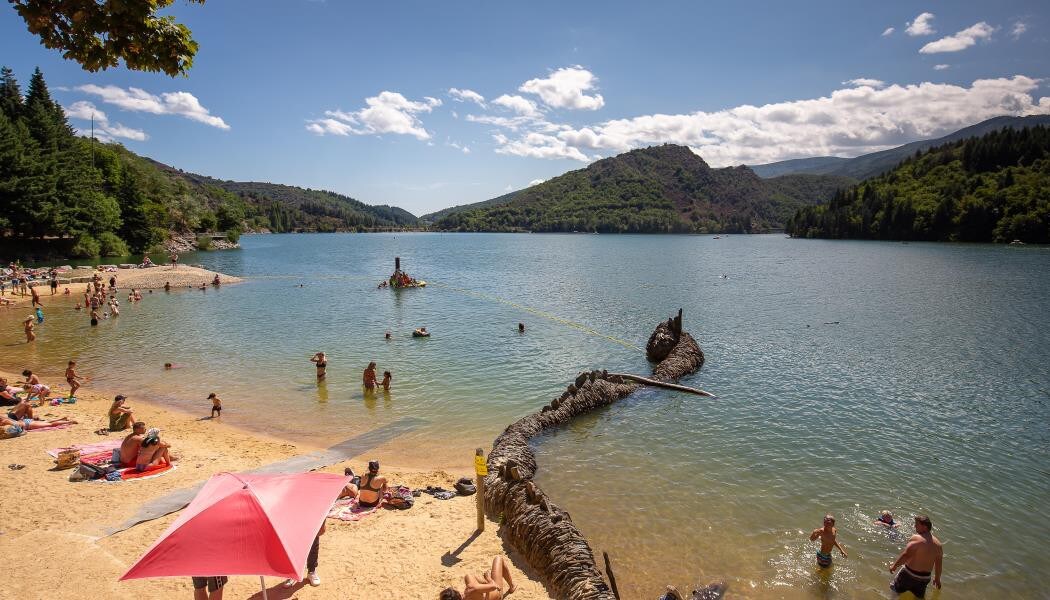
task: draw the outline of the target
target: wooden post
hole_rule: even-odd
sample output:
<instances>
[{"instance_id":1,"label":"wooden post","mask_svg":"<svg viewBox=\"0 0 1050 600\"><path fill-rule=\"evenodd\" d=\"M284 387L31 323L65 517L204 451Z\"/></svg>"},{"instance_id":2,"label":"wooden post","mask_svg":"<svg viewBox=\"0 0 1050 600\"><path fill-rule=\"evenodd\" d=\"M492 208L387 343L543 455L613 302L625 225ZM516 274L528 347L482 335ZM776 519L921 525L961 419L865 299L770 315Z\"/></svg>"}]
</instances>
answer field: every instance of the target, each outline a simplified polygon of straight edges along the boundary
<instances>
[{"instance_id":1,"label":"wooden post","mask_svg":"<svg viewBox=\"0 0 1050 600\"><path fill-rule=\"evenodd\" d=\"M400 259L399 257L395 257L395 272L399 272L400 270Z\"/></svg>"},{"instance_id":2,"label":"wooden post","mask_svg":"<svg viewBox=\"0 0 1050 600\"><path fill-rule=\"evenodd\" d=\"M477 532L483 532L485 525L484 502L484 478L487 473L487 465L485 461L483 448L477 448L475 454L476 491L477 501Z\"/></svg>"},{"instance_id":3,"label":"wooden post","mask_svg":"<svg viewBox=\"0 0 1050 600\"><path fill-rule=\"evenodd\" d=\"M605 568L614 597L619 600L620 598L614 574L613 573L608 553L603 550L603 555L605 564Z\"/></svg>"}]
</instances>

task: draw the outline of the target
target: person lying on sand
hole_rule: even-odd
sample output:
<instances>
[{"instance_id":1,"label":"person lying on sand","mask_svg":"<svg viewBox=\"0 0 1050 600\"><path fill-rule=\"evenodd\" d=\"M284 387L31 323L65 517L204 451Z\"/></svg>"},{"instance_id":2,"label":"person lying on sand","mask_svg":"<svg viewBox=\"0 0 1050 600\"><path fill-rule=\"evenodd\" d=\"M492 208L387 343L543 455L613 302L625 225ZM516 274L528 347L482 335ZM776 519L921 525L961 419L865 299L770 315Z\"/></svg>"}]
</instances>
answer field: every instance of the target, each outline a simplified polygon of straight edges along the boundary
<instances>
[{"instance_id":1,"label":"person lying on sand","mask_svg":"<svg viewBox=\"0 0 1050 600\"><path fill-rule=\"evenodd\" d=\"M134 423L132 432L127 435L122 441L120 448L120 467L131 467L136 466L142 443L145 438L147 429L144 422L138 421Z\"/></svg>"},{"instance_id":2,"label":"person lying on sand","mask_svg":"<svg viewBox=\"0 0 1050 600\"><path fill-rule=\"evenodd\" d=\"M77 421L65 417L54 419L49 421L35 420L27 418L21 419L12 419L6 416L0 416L0 426L5 427L14 427L19 428L24 431L28 431L47 428L52 426L77 424Z\"/></svg>"},{"instance_id":3,"label":"person lying on sand","mask_svg":"<svg viewBox=\"0 0 1050 600\"><path fill-rule=\"evenodd\" d=\"M109 431L122 431L128 428L130 424L136 422L131 408L123 405L126 399L126 395L117 395L108 412L109 420Z\"/></svg>"},{"instance_id":4,"label":"person lying on sand","mask_svg":"<svg viewBox=\"0 0 1050 600\"><path fill-rule=\"evenodd\" d=\"M26 419L35 419L33 408L28 398L23 398L7 412L7 417L15 420Z\"/></svg>"},{"instance_id":5,"label":"person lying on sand","mask_svg":"<svg viewBox=\"0 0 1050 600\"><path fill-rule=\"evenodd\" d=\"M156 428L150 428L146 433L141 443L136 460L136 470L141 473L151 467L157 466L161 464L171 464L170 451L170 444L160 441L160 431Z\"/></svg>"},{"instance_id":6,"label":"person lying on sand","mask_svg":"<svg viewBox=\"0 0 1050 600\"><path fill-rule=\"evenodd\" d=\"M517 589L512 580L512 575L502 556L493 557L492 565L489 572L483 573L477 578L470 574L464 575L465 588L462 593L451 587L447 588L440 593L439 600L499 600L510 595Z\"/></svg>"}]
</instances>

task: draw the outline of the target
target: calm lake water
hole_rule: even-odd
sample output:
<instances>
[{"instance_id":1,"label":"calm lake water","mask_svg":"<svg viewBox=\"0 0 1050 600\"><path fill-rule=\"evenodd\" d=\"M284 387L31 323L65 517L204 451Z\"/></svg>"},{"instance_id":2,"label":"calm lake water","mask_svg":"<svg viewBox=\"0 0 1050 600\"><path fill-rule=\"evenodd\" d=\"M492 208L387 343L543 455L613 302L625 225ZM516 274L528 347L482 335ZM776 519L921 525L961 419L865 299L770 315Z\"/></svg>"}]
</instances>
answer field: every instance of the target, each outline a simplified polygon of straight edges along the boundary
<instances>
[{"instance_id":1,"label":"calm lake water","mask_svg":"<svg viewBox=\"0 0 1050 600\"><path fill-rule=\"evenodd\" d=\"M508 423L550 401L582 369L650 371L641 348L655 324L683 306L686 324L708 355L702 371L682 382L715 392L717 400L648 390L537 440L541 485L571 514L597 551L609 551L625 598L655 598L667 582L680 587L724 576L733 598L888 598L886 568L910 533L910 515L928 512L946 549L944 590L931 598L1050 597L1049 524L1042 512L1050 503L1050 322L1050 248L791 240L778 236L654 236L423 234L245 235L240 250L182 257L249 280L220 290L155 292L135 307L122 301L122 315L94 328L62 298L49 304L34 347L24 345L16 320L29 310L2 311L0 365L29 366L57 381L65 360L75 356L96 387L207 414L210 390L224 397L223 421L321 445L410 416L426 423L374 451L382 461L421 466L464 464L476 446L487 446ZM849 559L836 558L831 572L817 572L808 535L826 511L835 514ZM393 373L393 392L366 396L360 386L362 369L371 360ZM393 269L393 256L428 288L395 292L374 287ZM880 509L892 510L904 524L901 534L889 534L870 525ZM329 353L329 380L318 387L309 357L319 349ZM411 330L422 325L433 331L431 339L412 339ZM164 361L181 367L165 373Z\"/></svg>"}]
</instances>

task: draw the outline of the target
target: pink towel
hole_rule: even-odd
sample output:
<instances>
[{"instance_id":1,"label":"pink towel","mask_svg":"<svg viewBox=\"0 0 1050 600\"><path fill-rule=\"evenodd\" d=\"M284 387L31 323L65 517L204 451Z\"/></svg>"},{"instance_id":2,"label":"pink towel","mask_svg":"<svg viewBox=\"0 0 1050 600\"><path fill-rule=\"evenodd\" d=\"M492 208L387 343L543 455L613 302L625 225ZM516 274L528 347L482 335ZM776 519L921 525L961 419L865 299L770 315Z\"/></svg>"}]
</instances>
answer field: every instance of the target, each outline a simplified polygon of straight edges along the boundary
<instances>
[{"instance_id":1,"label":"pink towel","mask_svg":"<svg viewBox=\"0 0 1050 600\"><path fill-rule=\"evenodd\" d=\"M359 506L357 498L344 498L336 501L326 517L346 521L357 521L377 511L379 507L372 507L364 508Z\"/></svg>"},{"instance_id":2,"label":"pink towel","mask_svg":"<svg viewBox=\"0 0 1050 600\"><path fill-rule=\"evenodd\" d=\"M122 440L118 439L112 440L106 440L99 442L84 444L76 444L66 447L50 449L46 451L52 458L57 458L59 452L69 449L79 449L82 455L90 455L102 452L108 452L111 454L112 450L120 447Z\"/></svg>"}]
</instances>

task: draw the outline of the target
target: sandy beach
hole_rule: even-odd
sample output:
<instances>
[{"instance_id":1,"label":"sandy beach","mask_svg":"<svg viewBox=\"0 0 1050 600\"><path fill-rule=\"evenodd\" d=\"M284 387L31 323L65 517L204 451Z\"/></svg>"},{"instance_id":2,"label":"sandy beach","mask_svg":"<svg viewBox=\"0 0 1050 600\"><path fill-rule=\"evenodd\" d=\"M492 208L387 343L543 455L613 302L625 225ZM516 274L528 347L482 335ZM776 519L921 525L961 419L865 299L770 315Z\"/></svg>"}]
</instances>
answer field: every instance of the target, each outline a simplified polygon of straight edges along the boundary
<instances>
[{"instance_id":1,"label":"sandy beach","mask_svg":"<svg viewBox=\"0 0 1050 600\"><path fill-rule=\"evenodd\" d=\"M22 558L35 564L31 576L10 578L0 591L0 598L82 599L86 594L107 598L191 598L192 591L188 578L123 581L116 581L177 516L177 512L104 538L103 531L123 522L151 499L207 479L216 472L245 470L315 450L148 403L130 393L129 403L137 418L161 429L163 439L172 444L178 468L151 479L113 483L68 481L73 469L57 471L46 449L123 438L123 432L101 436L93 432L104 426L111 399L90 391L90 383L78 393L78 403L38 408L38 416L48 419L65 416L80 422L66 429L34 431L15 439L0 440L4 458L0 470L0 505L5 506L5 519L0 531L0 556ZM475 497L457 497L443 502L423 493L408 511L384 510L353 523L327 519L327 533L321 538L319 573L323 585L286 591L274 577L267 580L270 598L434 598L447 585L461 586L464 573L484 571L495 554L509 556L518 590L513 597L527 600L551 597L525 563L500 539L498 523L489 520L484 533L471 541L476 522ZM392 484L404 484L414 489L431 485L450 488L458 477L471 473L467 463L454 472L404 469L384 464L381 470ZM232 577L226 588L226 598L260 597L257 577ZM368 455L322 469L326 472L341 473L346 465L363 473ZM19 380L10 369L2 374L13 382ZM59 395L65 386L53 385ZM16 471L7 465L26 465Z\"/></svg>"}]
</instances>

